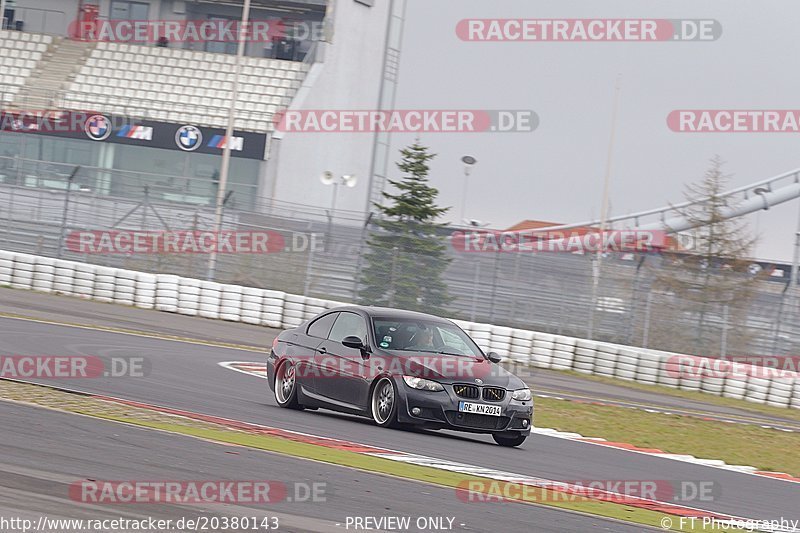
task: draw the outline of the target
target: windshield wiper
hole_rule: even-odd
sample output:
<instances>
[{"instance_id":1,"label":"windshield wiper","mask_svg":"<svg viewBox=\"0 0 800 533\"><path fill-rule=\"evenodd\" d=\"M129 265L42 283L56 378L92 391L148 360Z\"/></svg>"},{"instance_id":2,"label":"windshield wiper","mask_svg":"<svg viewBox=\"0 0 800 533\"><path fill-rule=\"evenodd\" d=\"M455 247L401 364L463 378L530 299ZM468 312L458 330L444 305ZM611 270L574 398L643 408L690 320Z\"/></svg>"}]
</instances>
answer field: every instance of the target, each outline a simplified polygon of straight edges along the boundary
<instances>
[{"instance_id":1,"label":"windshield wiper","mask_svg":"<svg viewBox=\"0 0 800 533\"><path fill-rule=\"evenodd\" d=\"M477 356L467 354L463 354L453 353L445 351L438 351L437 354L442 355L447 355L461 357L475 357Z\"/></svg>"},{"instance_id":2,"label":"windshield wiper","mask_svg":"<svg viewBox=\"0 0 800 533\"><path fill-rule=\"evenodd\" d=\"M475 358L479 356L469 354L457 353L448 352L443 350L439 351L427 350L419 350L406 348L397 351L403 351L419 353L426 353L440 355L445 355L461 357Z\"/></svg>"}]
</instances>

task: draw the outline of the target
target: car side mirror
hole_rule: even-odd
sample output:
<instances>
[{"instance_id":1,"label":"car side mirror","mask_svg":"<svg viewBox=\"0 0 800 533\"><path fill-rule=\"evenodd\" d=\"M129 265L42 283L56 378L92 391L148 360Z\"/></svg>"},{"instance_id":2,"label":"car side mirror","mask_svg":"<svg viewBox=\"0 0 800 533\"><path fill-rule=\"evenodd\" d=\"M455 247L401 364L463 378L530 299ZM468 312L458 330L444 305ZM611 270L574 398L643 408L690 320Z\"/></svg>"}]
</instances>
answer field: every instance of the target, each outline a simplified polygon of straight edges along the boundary
<instances>
[{"instance_id":1,"label":"car side mirror","mask_svg":"<svg viewBox=\"0 0 800 533\"><path fill-rule=\"evenodd\" d=\"M488 360L494 363L499 363L502 361L502 357L498 354L495 352L489 352L485 355L487 355Z\"/></svg>"},{"instance_id":2,"label":"car side mirror","mask_svg":"<svg viewBox=\"0 0 800 533\"><path fill-rule=\"evenodd\" d=\"M364 350L366 347L361 339L356 336L352 335L346 337L341 341L344 346L349 348L356 349L360 349Z\"/></svg>"}]
</instances>

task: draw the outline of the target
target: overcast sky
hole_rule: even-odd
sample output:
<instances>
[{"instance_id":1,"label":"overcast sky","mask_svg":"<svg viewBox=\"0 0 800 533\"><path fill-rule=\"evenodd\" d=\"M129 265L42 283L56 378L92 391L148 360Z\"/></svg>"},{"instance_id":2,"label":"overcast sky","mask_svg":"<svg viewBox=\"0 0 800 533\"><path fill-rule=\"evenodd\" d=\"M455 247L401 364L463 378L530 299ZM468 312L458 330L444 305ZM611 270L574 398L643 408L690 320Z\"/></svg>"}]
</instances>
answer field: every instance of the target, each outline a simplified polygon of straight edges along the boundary
<instances>
[{"instance_id":1,"label":"overcast sky","mask_svg":"<svg viewBox=\"0 0 800 533\"><path fill-rule=\"evenodd\" d=\"M523 219L576 222L599 217L610 130L615 77L621 75L621 91L611 188L612 216L682 202L685 184L699 180L715 153L727 161L726 170L733 175L731 188L800 168L800 133L678 133L668 130L665 117L675 109L800 109L800 72L797 67L799 4L794 0L755 1L731 0L713 2L634 0L553 0L408 0L397 109L532 109L539 115L540 125L533 133L423 134L420 139L439 155L432 164L431 181L441 192L441 204L454 206L453 215L459 215L464 180L460 157L468 153L479 160L469 183L467 216L503 229ZM722 37L712 42L465 42L456 37L456 23L464 18L628 18L715 19L722 25ZM749 217L751 229L761 236L755 256L763 259L791 261L799 205L796 200ZM394 135L395 149L413 141L412 135Z\"/></svg>"}]
</instances>

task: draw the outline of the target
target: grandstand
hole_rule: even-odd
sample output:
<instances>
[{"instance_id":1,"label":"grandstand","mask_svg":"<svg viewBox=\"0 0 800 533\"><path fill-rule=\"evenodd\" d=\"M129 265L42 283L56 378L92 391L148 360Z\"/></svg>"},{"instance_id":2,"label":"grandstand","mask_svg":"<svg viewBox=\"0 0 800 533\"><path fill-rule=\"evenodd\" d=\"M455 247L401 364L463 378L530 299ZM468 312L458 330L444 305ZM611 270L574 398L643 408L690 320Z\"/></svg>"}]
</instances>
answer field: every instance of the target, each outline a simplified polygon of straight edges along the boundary
<instances>
[{"instance_id":1,"label":"grandstand","mask_svg":"<svg viewBox=\"0 0 800 533\"><path fill-rule=\"evenodd\" d=\"M64 107L77 110L90 109L111 113L124 109L138 116L145 115L156 120L178 123L185 122L203 126L224 128L227 122L228 106L232 96L234 56L223 54L113 43L98 43L67 88L63 98ZM308 70L308 64L284 60L248 57L242 67L237 113L237 125L244 130L259 132L272 131L272 116L280 110L289 107Z\"/></svg>"},{"instance_id":2,"label":"grandstand","mask_svg":"<svg viewBox=\"0 0 800 533\"><path fill-rule=\"evenodd\" d=\"M16 4L16 30L0 31L0 103L4 111L53 110L87 111L134 120L138 132L123 139L117 128L108 136L92 136L79 131L61 137L0 131L0 182L25 187L65 179L71 166L81 164L82 190L111 195L124 189L126 196L170 189L158 199L207 205L212 200L224 145L230 141L235 147L231 169L232 182L247 188L238 190L240 206L245 199L255 206L257 197L322 206L330 204L330 190L319 185L318 176L325 170L362 176L358 187L341 199L340 209L361 210L367 198L376 137L370 134L332 136L291 134L275 131L274 114L287 109L375 109L381 105L381 92L388 76L386 36L399 17L390 15L390 5L352 0L252 0L251 20L279 18L289 24L313 23L326 30L306 37L289 55L275 43L247 42L241 67L233 139L226 140L225 134L233 88L236 42L170 42L167 46L145 43L82 40L73 32L75 22L83 17L85 4L77 0L19 0ZM242 14L242 0L225 2L165 0L119 1L97 2L99 21L113 20L135 3L137 14L146 13L147 20L236 20ZM205 144L198 149L177 146L176 133L186 128L197 128ZM41 175L56 167L60 170L52 175Z\"/></svg>"},{"instance_id":3,"label":"grandstand","mask_svg":"<svg viewBox=\"0 0 800 533\"><path fill-rule=\"evenodd\" d=\"M5 106L11 103L22 88L24 83L34 70L53 39L52 36L4 30L0 32L0 103Z\"/></svg>"},{"instance_id":4,"label":"grandstand","mask_svg":"<svg viewBox=\"0 0 800 533\"><path fill-rule=\"evenodd\" d=\"M2 102L10 109L50 108L55 107L67 110L89 110L112 114L128 114L167 122L186 123L219 128L226 126L234 75L234 56L225 54L151 47L120 43L84 43L51 36L6 30L1 33L0 49L6 50L1 59L0 85L4 87ZM273 114L289 107L309 68L307 63L267 58L247 57L242 65L237 110L237 126L246 131L265 132L273 130Z\"/></svg>"}]
</instances>

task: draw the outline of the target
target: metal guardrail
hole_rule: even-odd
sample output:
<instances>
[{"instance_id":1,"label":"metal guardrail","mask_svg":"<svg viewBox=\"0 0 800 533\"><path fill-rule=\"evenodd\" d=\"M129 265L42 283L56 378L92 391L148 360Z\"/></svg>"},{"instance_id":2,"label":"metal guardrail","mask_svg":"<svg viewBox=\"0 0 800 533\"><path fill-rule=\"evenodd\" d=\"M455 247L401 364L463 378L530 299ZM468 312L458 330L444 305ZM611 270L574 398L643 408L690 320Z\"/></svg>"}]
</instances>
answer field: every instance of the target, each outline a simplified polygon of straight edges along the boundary
<instances>
[{"instance_id":1,"label":"metal guardrail","mask_svg":"<svg viewBox=\"0 0 800 533\"><path fill-rule=\"evenodd\" d=\"M454 299L449 308L453 317L578 337L586 336L590 314L595 314L594 339L701 355L736 354L794 354L800 352L800 298L785 280L753 280L753 296L747 300L707 306L703 330L698 329L697 313L683 300L656 288L656 277L663 267L661 255L611 254L603 261L598 296L593 308L591 294L593 266L592 256L558 253L462 253L449 246L446 255L451 262L443 276ZM113 171L119 189L101 190L83 177L110 176L108 169L81 169L69 194L69 206L65 213L67 168L51 174L44 173L39 161L34 174L17 174L16 169L4 168L0 157L0 248L57 257L60 239L65 232L117 228L136 230L164 230L163 221L173 230L211 230L213 207L163 194L157 183L170 180L179 188L208 187L211 181L194 178L141 175L138 185L124 185L134 176ZM273 230L289 236L296 233L317 239L318 248L268 255L220 255L217 273L217 281L285 291L311 297L348 301L363 296L356 280L365 264L366 239L376 226L365 227L363 214L339 210L334 214L327 209L256 197L254 189L236 192L225 211L223 230ZM207 257L196 255L89 255L63 250L63 258L108 266L193 277L205 277ZM421 264L427 257L412 255L412 264ZM391 269L387 269L387 284L393 283ZM441 235L446 238L450 231L446 227ZM253 202L241 202L249 195ZM150 184L147 193L141 184Z\"/></svg>"}]
</instances>

